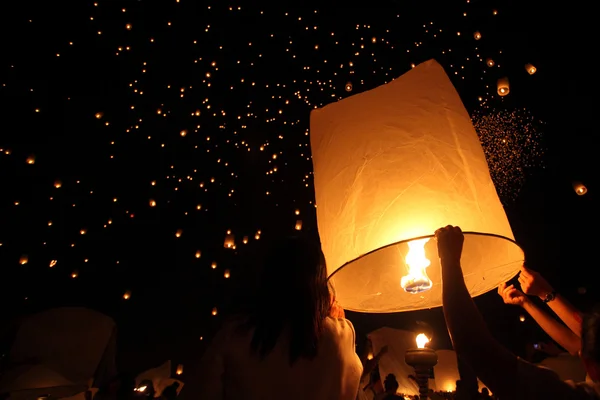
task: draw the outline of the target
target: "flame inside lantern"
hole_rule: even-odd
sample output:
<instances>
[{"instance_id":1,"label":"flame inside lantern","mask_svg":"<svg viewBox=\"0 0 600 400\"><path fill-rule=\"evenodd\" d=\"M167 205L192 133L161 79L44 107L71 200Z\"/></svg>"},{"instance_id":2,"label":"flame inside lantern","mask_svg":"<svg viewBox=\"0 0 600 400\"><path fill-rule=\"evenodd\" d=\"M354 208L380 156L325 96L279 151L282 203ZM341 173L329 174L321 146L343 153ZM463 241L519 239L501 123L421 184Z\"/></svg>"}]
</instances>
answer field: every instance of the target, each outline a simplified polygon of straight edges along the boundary
<instances>
[{"instance_id":1,"label":"flame inside lantern","mask_svg":"<svg viewBox=\"0 0 600 400\"><path fill-rule=\"evenodd\" d=\"M426 273L426 269L431 263L429 259L427 259L425 251L425 244L431 239L429 238L413 240L407 243L409 250L405 258L405 262L408 268L408 274L401 278L401 286L406 292L414 294L429 290L432 286L432 282Z\"/></svg>"}]
</instances>

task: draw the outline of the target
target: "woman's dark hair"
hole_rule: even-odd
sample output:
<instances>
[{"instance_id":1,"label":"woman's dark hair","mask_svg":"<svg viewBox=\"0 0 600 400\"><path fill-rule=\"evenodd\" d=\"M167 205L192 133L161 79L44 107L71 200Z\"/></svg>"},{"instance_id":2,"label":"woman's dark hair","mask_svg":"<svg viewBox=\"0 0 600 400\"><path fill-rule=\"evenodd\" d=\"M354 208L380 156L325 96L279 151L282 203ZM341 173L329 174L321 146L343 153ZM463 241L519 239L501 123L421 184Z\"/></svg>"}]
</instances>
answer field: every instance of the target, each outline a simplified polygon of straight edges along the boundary
<instances>
[{"instance_id":1,"label":"woman's dark hair","mask_svg":"<svg viewBox=\"0 0 600 400\"><path fill-rule=\"evenodd\" d=\"M582 333L581 337L582 343L581 353L582 357L590 359L600 363L600 305L596 305L592 310L584 316L582 323Z\"/></svg>"},{"instance_id":2,"label":"woman's dark hair","mask_svg":"<svg viewBox=\"0 0 600 400\"><path fill-rule=\"evenodd\" d=\"M288 328L291 335L289 345L289 360L291 365L301 357L312 359L317 355L319 338L323 330L324 323L331 310L331 300L324 257L318 242L299 237L279 239L272 247L265 258L255 305L246 326L254 329L251 345L251 350L263 358L273 350L284 328Z\"/></svg>"}]
</instances>

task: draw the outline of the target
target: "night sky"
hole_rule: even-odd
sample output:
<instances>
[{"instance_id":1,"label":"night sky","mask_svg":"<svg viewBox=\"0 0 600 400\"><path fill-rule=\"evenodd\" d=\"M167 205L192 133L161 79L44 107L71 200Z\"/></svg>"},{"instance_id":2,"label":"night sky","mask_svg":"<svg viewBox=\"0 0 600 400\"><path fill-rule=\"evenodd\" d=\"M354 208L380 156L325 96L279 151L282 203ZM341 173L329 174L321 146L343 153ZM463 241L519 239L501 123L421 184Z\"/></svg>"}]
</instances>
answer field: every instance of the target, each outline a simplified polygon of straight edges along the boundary
<instances>
[{"instance_id":1,"label":"night sky","mask_svg":"<svg viewBox=\"0 0 600 400\"><path fill-rule=\"evenodd\" d=\"M5 333L19 317L54 306L86 306L105 312L117 320L121 369L138 371L169 360L191 364L199 357L222 319L250 300L261 252L273 237L296 234L295 225L301 219L303 235L317 235L308 129L310 110L388 82L418 64L434 57L451 77L479 133L496 187L531 268L539 270L564 295L585 311L597 298L598 283L588 275L597 266L594 238L596 160L593 96L595 90L591 24L585 23L585 10L550 10L542 2L504 1L374 1L351 8L326 2L283 6L178 0L158 1L84 0L55 2L29 1L13 2L2 11L0 73L0 269L0 313ZM520 355L526 343L545 339L532 321L519 322L520 309L504 305L498 295L492 292L476 299L495 336ZM411 329L419 319L434 326L433 347L451 348L440 309L399 314L375 315L348 313L362 342L366 333L383 325ZM496 81L508 76L511 92L503 98L497 94ZM579 197L572 188L575 181L583 182L590 191ZM223 247L229 230L235 236L235 250ZM524 66L530 62L537 70L531 76Z\"/></svg>"}]
</instances>

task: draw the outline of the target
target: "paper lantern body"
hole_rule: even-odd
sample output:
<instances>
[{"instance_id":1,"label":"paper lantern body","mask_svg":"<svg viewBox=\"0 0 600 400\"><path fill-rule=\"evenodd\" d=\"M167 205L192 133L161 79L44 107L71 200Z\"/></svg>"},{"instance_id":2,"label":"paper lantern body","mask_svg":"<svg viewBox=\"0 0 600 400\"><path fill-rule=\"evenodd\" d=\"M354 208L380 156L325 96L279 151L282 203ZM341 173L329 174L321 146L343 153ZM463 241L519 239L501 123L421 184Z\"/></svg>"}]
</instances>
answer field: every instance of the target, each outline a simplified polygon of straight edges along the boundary
<instances>
[{"instance_id":1,"label":"paper lantern body","mask_svg":"<svg viewBox=\"0 0 600 400\"><path fill-rule=\"evenodd\" d=\"M363 312L398 312L436 307L442 305L440 268L435 239L429 240L425 246L425 253L431 264L426 271L433 284L430 290L411 295L400 287L400 280L408 273L405 261L409 241L433 235L436 229L448 225L458 225L466 232L462 262L466 284L472 296L483 294L515 276L523 260L523 252L515 242L512 231L491 179L481 144L458 94L441 66L433 60L420 65L390 83L313 111L311 115L311 136L318 228L330 278L335 286L337 299L345 309Z\"/></svg>"}]
</instances>

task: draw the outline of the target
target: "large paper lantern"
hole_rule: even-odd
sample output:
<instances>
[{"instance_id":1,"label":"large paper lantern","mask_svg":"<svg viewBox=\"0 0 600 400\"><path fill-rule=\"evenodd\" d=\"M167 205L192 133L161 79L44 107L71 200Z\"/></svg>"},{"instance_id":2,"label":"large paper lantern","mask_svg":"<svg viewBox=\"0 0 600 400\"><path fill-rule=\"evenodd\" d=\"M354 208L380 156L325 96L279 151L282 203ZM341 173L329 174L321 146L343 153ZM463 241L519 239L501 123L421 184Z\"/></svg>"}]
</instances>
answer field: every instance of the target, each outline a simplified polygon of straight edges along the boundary
<instances>
[{"instance_id":1,"label":"large paper lantern","mask_svg":"<svg viewBox=\"0 0 600 400\"><path fill-rule=\"evenodd\" d=\"M442 305L441 274L434 234L435 230L448 224L460 226L465 233L462 267L467 287L472 296L482 295L515 276L523 260L523 252L515 242L511 228L492 181L481 145L468 114L451 82L440 65L432 60L418 66L390 83L315 110L311 114L311 136L318 228L330 278L335 288L338 301L345 309L364 312L398 312L436 307Z\"/></svg>"}]
</instances>

